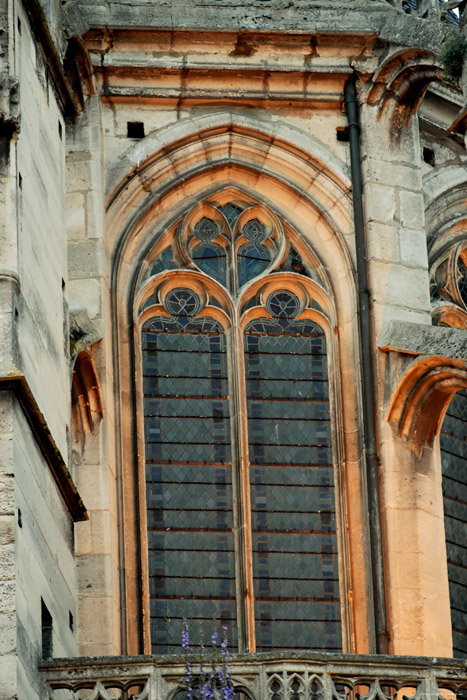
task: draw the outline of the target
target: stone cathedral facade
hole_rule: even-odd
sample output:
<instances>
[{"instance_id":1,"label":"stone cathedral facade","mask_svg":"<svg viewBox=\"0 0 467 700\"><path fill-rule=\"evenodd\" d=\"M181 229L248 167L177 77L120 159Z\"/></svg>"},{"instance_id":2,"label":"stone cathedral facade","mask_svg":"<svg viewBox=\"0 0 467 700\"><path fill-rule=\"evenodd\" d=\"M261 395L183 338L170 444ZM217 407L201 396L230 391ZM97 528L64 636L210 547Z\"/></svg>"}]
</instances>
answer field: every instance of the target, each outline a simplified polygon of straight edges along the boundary
<instances>
[{"instance_id":1,"label":"stone cathedral facade","mask_svg":"<svg viewBox=\"0 0 467 700\"><path fill-rule=\"evenodd\" d=\"M169 0L0 0L0 700L131 699L170 700L183 690L182 630L188 625L194 652L222 626L228 636L236 697L251 700L351 700L357 691L368 699L466 697L467 637L467 13L465 0L206 0L197 3Z\"/></svg>"}]
</instances>

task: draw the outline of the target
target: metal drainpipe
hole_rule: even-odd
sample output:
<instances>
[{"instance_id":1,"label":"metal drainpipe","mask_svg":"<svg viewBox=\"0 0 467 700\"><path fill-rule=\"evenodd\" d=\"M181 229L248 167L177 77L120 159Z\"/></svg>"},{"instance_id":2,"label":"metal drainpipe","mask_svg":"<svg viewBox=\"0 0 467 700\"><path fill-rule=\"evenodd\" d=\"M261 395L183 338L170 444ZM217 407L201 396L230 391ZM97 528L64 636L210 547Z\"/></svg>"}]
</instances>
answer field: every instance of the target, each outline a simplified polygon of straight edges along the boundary
<instances>
[{"instance_id":1,"label":"metal drainpipe","mask_svg":"<svg viewBox=\"0 0 467 700\"><path fill-rule=\"evenodd\" d=\"M364 424L364 443L368 497L369 534L374 604L374 616L376 631L376 653L383 654L388 653L388 644L381 527L379 497L378 470L379 461L377 450L374 385L370 315L370 295L368 284L366 247L364 226L362 181L359 138L360 128L355 73L346 82L344 90L345 107L348 121L348 131L350 151L354 217L356 244L359 323L361 351L362 385Z\"/></svg>"}]
</instances>

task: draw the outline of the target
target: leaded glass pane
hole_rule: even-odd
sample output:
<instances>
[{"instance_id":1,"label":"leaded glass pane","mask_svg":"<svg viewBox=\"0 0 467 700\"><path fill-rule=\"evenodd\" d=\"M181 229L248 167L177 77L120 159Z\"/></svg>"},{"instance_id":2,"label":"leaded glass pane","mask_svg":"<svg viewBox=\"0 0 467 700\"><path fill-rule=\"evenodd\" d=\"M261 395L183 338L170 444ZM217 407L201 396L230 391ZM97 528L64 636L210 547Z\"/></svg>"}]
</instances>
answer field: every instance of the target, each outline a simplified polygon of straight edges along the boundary
<instances>
[{"instance_id":1,"label":"leaded glass pane","mask_svg":"<svg viewBox=\"0 0 467 700\"><path fill-rule=\"evenodd\" d=\"M278 292L268 300L271 312L277 306L277 318L255 320L247 328L244 335L249 441L256 635L258 652L280 649L319 649L336 652L341 649L341 633L334 484L332 460L326 344L323 331L311 321L296 321L286 317L296 315L293 296L284 297L285 292Z\"/></svg>"},{"instance_id":2,"label":"leaded glass pane","mask_svg":"<svg viewBox=\"0 0 467 700\"><path fill-rule=\"evenodd\" d=\"M226 284L226 252L222 247L214 243L201 243L192 250L192 258L196 265L205 273L225 286Z\"/></svg>"},{"instance_id":3,"label":"leaded glass pane","mask_svg":"<svg viewBox=\"0 0 467 700\"><path fill-rule=\"evenodd\" d=\"M201 270L214 279L225 285L226 283L226 252L221 246L214 242L219 233L218 225L212 220L206 217L202 217L195 226L194 233L200 243L194 247L191 254L194 262Z\"/></svg>"},{"instance_id":4,"label":"leaded glass pane","mask_svg":"<svg viewBox=\"0 0 467 700\"><path fill-rule=\"evenodd\" d=\"M453 656L467 658L467 582L465 574L467 567L467 391L456 393L449 406L443 424L440 436L444 514L450 597L453 634Z\"/></svg>"},{"instance_id":5,"label":"leaded glass pane","mask_svg":"<svg viewBox=\"0 0 467 700\"><path fill-rule=\"evenodd\" d=\"M155 318L146 324L142 336L145 443L151 633L152 650L156 653L179 653L183 619L188 621L193 645L209 638L217 620L228 627L230 640L236 645L234 561L230 428L225 338L217 322L209 318L194 319L187 314L194 312L196 304L187 290L173 290L178 294L164 301L182 315L169 318Z\"/></svg>"},{"instance_id":6,"label":"leaded glass pane","mask_svg":"<svg viewBox=\"0 0 467 700\"><path fill-rule=\"evenodd\" d=\"M264 243L268 236L266 228L258 219L252 219L243 226L242 233L248 242L240 247L238 251L238 275L239 287L263 272L270 265L270 253Z\"/></svg>"},{"instance_id":7,"label":"leaded glass pane","mask_svg":"<svg viewBox=\"0 0 467 700\"><path fill-rule=\"evenodd\" d=\"M242 210L237 206L232 203L228 203L225 205L218 208L223 214L227 220L230 226L233 227L240 214Z\"/></svg>"},{"instance_id":8,"label":"leaded glass pane","mask_svg":"<svg viewBox=\"0 0 467 700\"><path fill-rule=\"evenodd\" d=\"M166 270L173 269L177 267L173 257L173 251L171 245L161 252L151 265L147 277L155 275Z\"/></svg>"}]
</instances>

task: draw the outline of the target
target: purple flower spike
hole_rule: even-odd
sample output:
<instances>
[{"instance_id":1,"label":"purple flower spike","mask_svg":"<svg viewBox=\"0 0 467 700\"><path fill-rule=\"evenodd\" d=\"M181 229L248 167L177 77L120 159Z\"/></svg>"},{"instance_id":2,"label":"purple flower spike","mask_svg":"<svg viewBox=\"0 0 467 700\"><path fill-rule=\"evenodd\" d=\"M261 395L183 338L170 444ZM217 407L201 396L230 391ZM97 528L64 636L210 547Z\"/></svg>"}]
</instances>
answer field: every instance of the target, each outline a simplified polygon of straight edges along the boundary
<instances>
[{"instance_id":1,"label":"purple flower spike","mask_svg":"<svg viewBox=\"0 0 467 700\"><path fill-rule=\"evenodd\" d=\"M181 635L182 641L182 648L186 650L190 649L189 648L189 630L188 623L185 623L184 628L183 626Z\"/></svg>"}]
</instances>

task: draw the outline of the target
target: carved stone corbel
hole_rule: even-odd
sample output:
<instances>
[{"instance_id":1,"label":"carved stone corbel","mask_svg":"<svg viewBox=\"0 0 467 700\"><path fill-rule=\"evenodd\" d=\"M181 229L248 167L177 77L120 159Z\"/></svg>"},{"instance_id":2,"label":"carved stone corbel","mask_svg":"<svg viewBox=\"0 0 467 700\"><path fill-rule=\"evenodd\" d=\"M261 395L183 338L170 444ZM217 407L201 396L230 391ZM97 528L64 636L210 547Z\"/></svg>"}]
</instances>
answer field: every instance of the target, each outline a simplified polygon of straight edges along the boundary
<instances>
[{"instance_id":1,"label":"carved stone corbel","mask_svg":"<svg viewBox=\"0 0 467 700\"><path fill-rule=\"evenodd\" d=\"M19 83L18 79L9 75L7 69L4 69L0 76L0 135L4 135L8 139L12 138L13 134L19 134L20 130L20 116L19 93Z\"/></svg>"},{"instance_id":2,"label":"carved stone corbel","mask_svg":"<svg viewBox=\"0 0 467 700\"><path fill-rule=\"evenodd\" d=\"M102 339L102 334L89 318L87 311L83 309L70 312L69 330L70 338L70 358L73 365L78 354L83 350L97 341Z\"/></svg>"}]
</instances>

